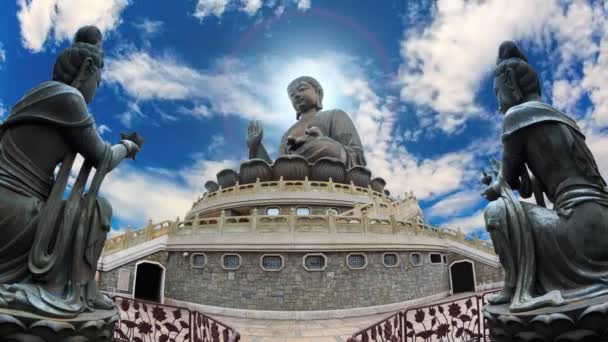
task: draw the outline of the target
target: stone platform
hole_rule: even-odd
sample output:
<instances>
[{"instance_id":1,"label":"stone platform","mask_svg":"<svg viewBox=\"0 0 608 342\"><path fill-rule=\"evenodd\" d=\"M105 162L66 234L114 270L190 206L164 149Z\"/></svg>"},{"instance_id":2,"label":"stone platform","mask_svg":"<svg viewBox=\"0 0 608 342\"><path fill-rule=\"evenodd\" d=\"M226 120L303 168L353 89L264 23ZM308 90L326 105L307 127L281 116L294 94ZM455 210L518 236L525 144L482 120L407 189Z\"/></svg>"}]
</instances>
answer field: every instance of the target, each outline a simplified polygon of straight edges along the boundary
<instances>
[{"instance_id":1,"label":"stone platform","mask_svg":"<svg viewBox=\"0 0 608 342\"><path fill-rule=\"evenodd\" d=\"M608 341L608 295L557 307L544 308L525 312L515 313L510 312L507 304L497 305L487 305L484 309L484 315L490 327L492 341L497 342L517 341L536 342L601 342Z\"/></svg>"},{"instance_id":2,"label":"stone platform","mask_svg":"<svg viewBox=\"0 0 608 342\"><path fill-rule=\"evenodd\" d=\"M119 318L119 314L117 310L99 310L93 313L85 312L74 318L67 319L51 318L38 315L18 310L0 309L0 341L7 342L52 342L75 341L99 341L101 342L112 341L112 335Z\"/></svg>"}]
</instances>

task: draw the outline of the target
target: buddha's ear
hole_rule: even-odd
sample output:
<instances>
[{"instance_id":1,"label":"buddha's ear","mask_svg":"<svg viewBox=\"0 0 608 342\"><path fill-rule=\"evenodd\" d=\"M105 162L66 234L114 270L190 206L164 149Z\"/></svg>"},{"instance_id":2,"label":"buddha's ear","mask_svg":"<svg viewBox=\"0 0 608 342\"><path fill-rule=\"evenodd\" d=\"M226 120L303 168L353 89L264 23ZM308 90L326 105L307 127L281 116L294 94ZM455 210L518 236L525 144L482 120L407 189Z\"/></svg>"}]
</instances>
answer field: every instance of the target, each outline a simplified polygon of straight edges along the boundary
<instances>
[{"instance_id":1,"label":"buddha's ear","mask_svg":"<svg viewBox=\"0 0 608 342\"><path fill-rule=\"evenodd\" d=\"M507 82L510 83L510 87L512 90L513 95L517 103L520 103L523 99L524 97L520 87L519 87L515 73L514 69L512 68L507 68L506 70Z\"/></svg>"},{"instance_id":2,"label":"buddha's ear","mask_svg":"<svg viewBox=\"0 0 608 342\"><path fill-rule=\"evenodd\" d=\"M96 68L91 57L87 57L83 62L80 67L74 79L70 85L75 88L79 88L81 84L94 74Z\"/></svg>"}]
</instances>

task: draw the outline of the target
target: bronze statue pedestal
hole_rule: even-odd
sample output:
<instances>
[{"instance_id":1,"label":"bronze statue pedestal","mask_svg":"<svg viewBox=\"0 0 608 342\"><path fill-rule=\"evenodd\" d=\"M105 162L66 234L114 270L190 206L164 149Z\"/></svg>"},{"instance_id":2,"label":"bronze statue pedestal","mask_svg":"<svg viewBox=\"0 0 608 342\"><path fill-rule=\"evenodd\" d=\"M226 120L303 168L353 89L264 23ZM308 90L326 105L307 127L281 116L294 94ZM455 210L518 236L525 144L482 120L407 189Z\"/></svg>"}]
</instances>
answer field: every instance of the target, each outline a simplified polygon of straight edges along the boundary
<instances>
[{"instance_id":1,"label":"bronze statue pedestal","mask_svg":"<svg viewBox=\"0 0 608 342\"><path fill-rule=\"evenodd\" d=\"M608 341L608 295L556 307L548 307L524 312L512 313L509 309L508 304L496 305L486 305L483 310L486 321L490 331L491 341L496 342L510 342L515 341L538 342L595 342Z\"/></svg>"},{"instance_id":2,"label":"bronze statue pedestal","mask_svg":"<svg viewBox=\"0 0 608 342\"><path fill-rule=\"evenodd\" d=\"M0 309L0 341L7 342L59 342L94 341L105 342L113 341L113 336L116 325L119 320L119 314L117 310L97 310L93 312L84 312L74 318L63 319L46 317L19 310L4 309Z\"/></svg>"}]
</instances>

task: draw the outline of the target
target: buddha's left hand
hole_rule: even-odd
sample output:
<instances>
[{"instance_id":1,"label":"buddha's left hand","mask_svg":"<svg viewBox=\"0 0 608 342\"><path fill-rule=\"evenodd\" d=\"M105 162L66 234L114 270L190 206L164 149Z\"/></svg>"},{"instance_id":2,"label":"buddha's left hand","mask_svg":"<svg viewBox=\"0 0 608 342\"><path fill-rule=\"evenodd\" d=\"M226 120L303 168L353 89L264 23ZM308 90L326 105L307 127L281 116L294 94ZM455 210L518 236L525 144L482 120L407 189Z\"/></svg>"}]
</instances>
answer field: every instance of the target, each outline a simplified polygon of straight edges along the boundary
<instances>
[{"instance_id":1,"label":"buddha's left hand","mask_svg":"<svg viewBox=\"0 0 608 342\"><path fill-rule=\"evenodd\" d=\"M334 158L344 163L347 161L347 155L343 146L331 138L323 136L314 137L309 140L296 149L293 153L305 157L310 163L314 163L319 159L325 157Z\"/></svg>"}]
</instances>

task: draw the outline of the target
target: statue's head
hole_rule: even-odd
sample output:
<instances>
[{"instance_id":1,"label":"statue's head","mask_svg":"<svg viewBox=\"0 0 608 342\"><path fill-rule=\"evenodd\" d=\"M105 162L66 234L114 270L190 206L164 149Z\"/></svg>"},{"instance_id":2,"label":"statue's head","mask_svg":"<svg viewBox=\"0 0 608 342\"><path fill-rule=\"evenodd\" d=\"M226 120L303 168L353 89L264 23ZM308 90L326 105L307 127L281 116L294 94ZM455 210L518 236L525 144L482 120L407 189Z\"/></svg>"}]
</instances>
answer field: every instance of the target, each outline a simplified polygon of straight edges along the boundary
<instances>
[{"instance_id":1,"label":"statue's head","mask_svg":"<svg viewBox=\"0 0 608 342\"><path fill-rule=\"evenodd\" d=\"M314 107L318 110L322 109L323 90L319 82L314 78L307 76L302 76L295 79L288 85L287 90L290 99L297 114L297 120L301 115L301 114Z\"/></svg>"},{"instance_id":2,"label":"statue's head","mask_svg":"<svg viewBox=\"0 0 608 342\"><path fill-rule=\"evenodd\" d=\"M54 66L52 79L72 86L80 91L88 104L93 98L101 80L101 70L104 64L103 59L103 52L101 48L102 36L100 30L94 26L86 26L79 29L75 36L72 46L64 50L57 58Z\"/></svg>"},{"instance_id":3,"label":"statue's head","mask_svg":"<svg viewBox=\"0 0 608 342\"><path fill-rule=\"evenodd\" d=\"M505 41L500 45L495 74L494 86L494 90L498 100L500 112L505 113L510 107L532 100L539 100L541 95L541 86L536 72L528 62L527 58L512 41Z\"/></svg>"}]
</instances>

